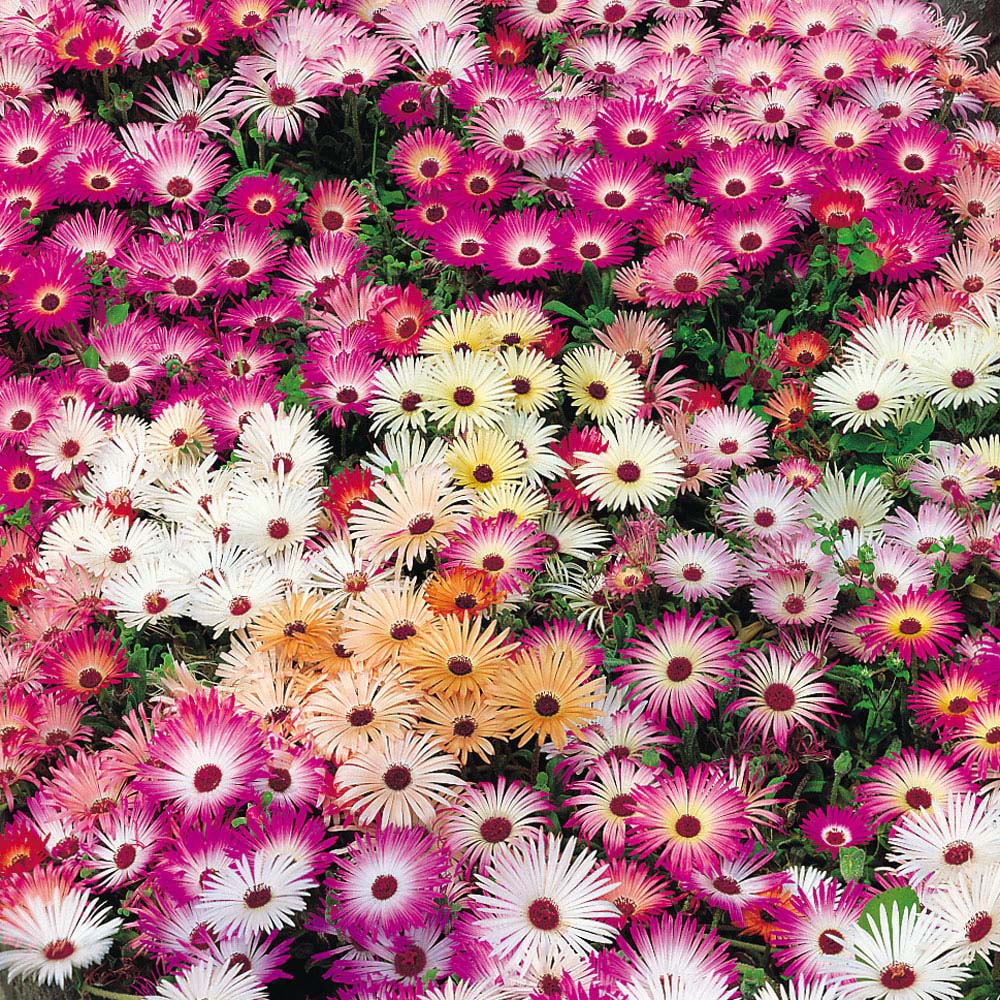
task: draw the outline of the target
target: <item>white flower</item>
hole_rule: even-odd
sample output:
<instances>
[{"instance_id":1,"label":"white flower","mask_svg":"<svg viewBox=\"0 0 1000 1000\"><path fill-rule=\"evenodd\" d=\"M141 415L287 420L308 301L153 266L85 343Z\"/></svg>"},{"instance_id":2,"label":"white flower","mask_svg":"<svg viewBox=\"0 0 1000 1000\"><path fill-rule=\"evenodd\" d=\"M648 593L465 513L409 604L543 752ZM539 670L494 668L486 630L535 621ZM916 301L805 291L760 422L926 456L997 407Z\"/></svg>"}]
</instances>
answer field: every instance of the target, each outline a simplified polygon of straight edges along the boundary
<instances>
[{"instance_id":1,"label":"white flower","mask_svg":"<svg viewBox=\"0 0 1000 1000\"><path fill-rule=\"evenodd\" d=\"M314 530L321 513L318 490L305 486L272 480L256 481L246 476L239 476L233 481L229 521L232 541L246 549L270 556L306 540Z\"/></svg>"},{"instance_id":2,"label":"white flower","mask_svg":"<svg viewBox=\"0 0 1000 1000\"><path fill-rule=\"evenodd\" d=\"M266 857L259 855L234 859L231 867L207 876L204 898L201 904L211 927L221 933L266 933L292 924L296 914L305 908L307 894L316 884L311 875L309 865L286 857Z\"/></svg>"},{"instance_id":3,"label":"white flower","mask_svg":"<svg viewBox=\"0 0 1000 1000\"><path fill-rule=\"evenodd\" d=\"M28 453L36 459L39 468L57 475L69 474L79 463L89 464L107 438L106 420L95 412L91 404L78 400L68 400L63 406L61 414L55 417L44 430L32 436L27 448Z\"/></svg>"},{"instance_id":4,"label":"white flower","mask_svg":"<svg viewBox=\"0 0 1000 1000\"><path fill-rule=\"evenodd\" d=\"M1000 862L1000 829L993 806L973 793L949 796L947 802L904 814L890 833L888 861L896 866L897 873L916 882L927 881L931 887L968 877Z\"/></svg>"},{"instance_id":5,"label":"white flower","mask_svg":"<svg viewBox=\"0 0 1000 1000\"><path fill-rule=\"evenodd\" d=\"M262 480L279 480L290 485L311 485L315 484L331 451L316 428L314 418L308 410L296 407L288 412L281 410L276 414L267 406L248 418L240 436L236 454L244 464L244 469L252 478Z\"/></svg>"},{"instance_id":6,"label":"white flower","mask_svg":"<svg viewBox=\"0 0 1000 1000\"><path fill-rule=\"evenodd\" d=\"M913 907L900 908L894 900L891 907L880 906L876 914L863 918L850 942L851 948L840 970L846 981L841 987L842 1000L946 1000L964 995L959 985L968 975L956 956L951 938L941 932L935 919Z\"/></svg>"},{"instance_id":7,"label":"white flower","mask_svg":"<svg viewBox=\"0 0 1000 1000\"><path fill-rule=\"evenodd\" d=\"M549 957L587 956L596 946L614 941L617 909L605 896L614 886L595 854L586 850L573 857L573 842L564 842L553 836L542 836L495 857L472 900L478 913L477 930L501 958L523 965Z\"/></svg>"},{"instance_id":8,"label":"white flower","mask_svg":"<svg viewBox=\"0 0 1000 1000\"><path fill-rule=\"evenodd\" d=\"M100 961L106 954L121 923L87 891L68 885L63 876L40 870L28 876L24 883L13 887L12 900L6 901L0 917L0 969L6 969L13 977L36 976L40 984L53 983L62 987L76 969L88 967Z\"/></svg>"},{"instance_id":9,"label":"white flower","mask_svg":"<svg viewBox=\"0 0 1000 1000\"><path fill-rule=\"evenodd\" d=\"M832 421L846 432L856 431L862 428L884 424L895 418L906 403L916 392L912 377L899 363L862 358L844 364L819 376L815 381L816 409L831 416Z\"/></svg>"}]
</instances>

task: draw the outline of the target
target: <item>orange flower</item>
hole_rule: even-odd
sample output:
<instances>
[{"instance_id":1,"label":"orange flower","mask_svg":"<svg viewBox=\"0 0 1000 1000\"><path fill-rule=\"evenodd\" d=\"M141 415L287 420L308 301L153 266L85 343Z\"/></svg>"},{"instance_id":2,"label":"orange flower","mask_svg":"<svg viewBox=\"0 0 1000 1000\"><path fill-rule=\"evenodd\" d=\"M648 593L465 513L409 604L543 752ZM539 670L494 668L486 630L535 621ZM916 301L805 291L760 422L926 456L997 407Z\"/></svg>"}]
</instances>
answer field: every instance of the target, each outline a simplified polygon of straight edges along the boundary
<instances>
[{"instance_id":1,"label":"orange flower","mask_svg":"<svg viewBox=\"0 0 1000 1000\"><path fill-rule=\"evenodd\" d=\"M785 435L794 430L798 430L804 427L813 408L814 394L808 386L797 382L790 382L782 385L773 393L767 404L763 407L763 411L777 420L773 428L774 434Z\"/></svg>"},{"instance_id":2,"label":"orange flower","mask_svg":"<svg viewBox=\"0 0 1000 1000\"><path fill-rule=\"evenodd\" d=\"M457 615L462 618L476 615L502 602L507 594L498 590L487 574L481 571L457 568L438 573L427 580L424 589L424 599L428 607L438 616Z\"/></svg>"}]
</instances>

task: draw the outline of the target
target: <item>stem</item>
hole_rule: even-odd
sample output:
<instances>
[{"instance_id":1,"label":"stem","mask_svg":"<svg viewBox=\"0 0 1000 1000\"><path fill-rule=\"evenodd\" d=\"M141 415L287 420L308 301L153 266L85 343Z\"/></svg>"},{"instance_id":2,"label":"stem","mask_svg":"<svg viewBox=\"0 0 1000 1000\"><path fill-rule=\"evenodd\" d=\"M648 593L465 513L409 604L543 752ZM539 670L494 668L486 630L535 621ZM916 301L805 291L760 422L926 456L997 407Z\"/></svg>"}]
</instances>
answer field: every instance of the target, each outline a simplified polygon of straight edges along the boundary
<instances>
[{"instance_id":1,"label":"stem","mask_svg":"<svg viewBox=\"0 0 1000 1000\"><path fill-rule=\"evenodd\" d=\"M109 70L105 67L101 72L101 76L103 93L103 97L106 102L110 100L109 77Z\"/></svg>"},{"instance_id":2,"label":"stem","mask_svg":"<svg viewBox=\"0 0 1000 1000\"><path fill-rule=\"evenodd\" d=\"M264 170L266 145L266 140L262 137L257 140L258 154L258 163L260 168Z\"/></svg>"},{"instance_id":3,"label":"stem","mask_svg":"<svg viewBox=\"0 0 1000 1000\"><path fill-rule=\"evenodd\" d=\"M139 1000L138 995L111 991L87 984L83 984L82 988L82 992L98 997L107 998L107 1000Z\"/></svg>"},{"instance_id":4,"label":"stem","mask_svg":"<svg viewBox=\"0 0 1000 1000\"><path fill-rule=\"evenodd\" d=\"M729 939L721 938L728 944L753 952L761 954L767 954L769 950L767 945L762 944L758 944L740 939Z\"/></svg>"}]
</instances>

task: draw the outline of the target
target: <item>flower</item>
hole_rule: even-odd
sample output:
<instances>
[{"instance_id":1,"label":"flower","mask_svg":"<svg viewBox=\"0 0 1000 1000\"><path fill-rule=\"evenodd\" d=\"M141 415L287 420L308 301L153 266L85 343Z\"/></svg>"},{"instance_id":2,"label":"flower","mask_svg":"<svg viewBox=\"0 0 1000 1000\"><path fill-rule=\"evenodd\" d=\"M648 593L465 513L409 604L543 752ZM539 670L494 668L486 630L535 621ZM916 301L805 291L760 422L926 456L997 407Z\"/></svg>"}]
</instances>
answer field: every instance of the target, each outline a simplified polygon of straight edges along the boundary
<instances>
[{"instance_id":1,"label":"flower","mask_svg":"<svg viewBox=\"0 0 1000 1000\"><path fill-rule=\"evenodd\" d=\"M335 871L325 884L332 892L330 903L335 921L353 937L363 939L378 935L391 936L401 931L421 926L432 916L436 907L435 899L443 893L446 855L426 831L418 828L396 828L388 826L355 841L345 856L334 858Z\"/></svg>"},{"instance_id":2,"label":"flower","mask_svg":"<svg viewBox=\"0 0 1000 1000\"><path fill-rule=\"evenodd\" d=\"M727 713L737 712L750 708L740 727L751 737L773 738L780 750L786 750L791 732L800 725L812 733L814 724L833 728L839 702L832 685L822 679L825 673L812 653L796 657L784 650L776 647L767 647L760 650L754 649L747 652L738 676L740 689L748 693L728 706Z\"/></svg>"},{"instance_id":3,"label":"flower","mask_svg":"<svg viewBox=\"0 0 1000 1000\"><path fill-rule=\"evenodd\" d=\"M639 627L640 638L632 641L622 652L628 662L620 668L616 680L632 689L633 695L664 728L670 719L679 725L691 724L697 716L709 718L715 703L715 696L729 687L735 665L734 656L737 647L728 628L718 627L715 619L703 619L700 613L690 617L685 611L666 615L651 628Z\"/></svg>"},{"instance_id":4,"label":"flower","mask_svg":"<svg viewBox=\"0 0 1000 1000\"><path fill-rule=\"evenodd\" d=\"M139 769L137 784L153 799L175 802L186 815L201 816L217 814L221 809L247 801L252 781L266 775L267 756L256 720L247 714L237 710L234 701L211 691L187 696L179 703L177 713L159 729L149 746L150 761Z\"/></svg>"},{"instance_id":5,"label":"flower","mask_svg":"<svg viewBox=\"0 0 1000 1000\"><path fill-rule=\"evenodd\" d=\"M868 843L872 838L872 834L863 816L836 806L831 806L813 811L803 818L801 828L804 835L809 838L818 850L828 851L835 860L841 849Z\"/></svg>"},{"instance_id":6,"label":"flower","mask_svg":"<svg viewBox=\"0 0 1000 1000\"><path fill-rule=\"evenodd\" d=\"M848 988L848 996L853 1000L890 1000L895 997L912 997L924 1000L962 996L960 985L967 973L958 962L950 942L942 936L933 918L914 907L902 907L894 900L890 906L884 905L860 921L859 930L852 936L851 947L838 971L854 980Z\"/></svg>"},{"instance_id":7,"label":"flower","mask_svg":"<svg viewBox=\"0 0 1000 1000\"><path fill-rule=\"evenodd\" d=\"M629 842L641 858L656 854L656 861L676 877L684 876L717 858L732 857L741 838L740 827L745 820L747 803L745 797L722 778L715 769L704 765L698 765L686 772L678 767L671 773L664 771L653 784L636 787L634 792L633 835Z\"/></svg>"},{"instance_id":8,"label":"flower","mask_svg":"<svg viewBox=\"0 0 1000 1000\"><path fill-rule=\"evenodd\" d=\"M551 835L541 836L494 857L471 901L477 912L476 929L500 957L523 967L546 957L561 958L584 957L593 946L612 941L616 933L612 922L618 910L603 896L613 885L594 853L583 851L574 856L572 842L562 842Z\"/></svg>"},{"instance_id":9,"label":"flower","mask_svg":"<svg viewBox=\"0 0 1000 1000\"><path fill-rule=\"evenodd\" d=\"M572 658L550 649L537 648L521 652L511 670L499 674L489 690L490 701L498 708L500 719L521 746L536 737L540 745L549 741L559 750L565 745L569 733L577 734L583 726L600 716L598 705L605 692L603 679L593 676L590 669L581 669Z\"/></svg>"},{"instance_id":10,"label":"flower","mask_svg":"<svg viewBox=\"0 0 1000 1000\"><path fill-rule=\"evenodd\" d=\"M398 737L383 737L372 745L365 754L352 757L338 768L336 779L343 803L364 823L372 823L377 818L385 823L407 827L431 823L437 808L448 803L461 783L457 773L457 762L454 757L441 751L436 741L428 733L421 736L405 733Z\"/></svg>"},{"instance_id":11,"label":"flower","mask_svg":"<svg viewBox=\"0 0 1000 1000\"><path fill-rule=\"evenodd\" d=\"M862 610L869 623L858 628L858 634L870 650L879 654L891 649L898 653L907 664L915 657L924 660L936 654L949 652L953 642L960 634L959 625L963 620L958 603L942 591L929 591L925 586L915 590L911 587L902 595L883 593L878 595L875 602Z\"/></svg>"},{"instance_id":12,"label":"flower","mask_svg":"<svg viewBox=\"0 0 1000 1000\"><path fill-rule=\"evenodd\" d=\"M596 501L599 506L619 510L629 506L653 505L673 494L680 482L681 462L676 455L677 443L656 426L633 420L613 423L602 431L607 448L599 452L587 451L580 454L583 460L575 474L584 493Z\"/></svg>"},{"instance_id":13,"label":"flower","mask_svg":"<svg viewBox=\"0 0 1000 1000\"><path fill-rule=\"evenodd\" d=\"M104 958L121 923L87 891L73 884L68 874L60 869L42 868L12 876L5 887L6 899L0 918L0 941L5 947L0 953L0 966L15 978L34 976L40 984L64 985L77 969L88 968Z\"/></svg>"}]
</instances>

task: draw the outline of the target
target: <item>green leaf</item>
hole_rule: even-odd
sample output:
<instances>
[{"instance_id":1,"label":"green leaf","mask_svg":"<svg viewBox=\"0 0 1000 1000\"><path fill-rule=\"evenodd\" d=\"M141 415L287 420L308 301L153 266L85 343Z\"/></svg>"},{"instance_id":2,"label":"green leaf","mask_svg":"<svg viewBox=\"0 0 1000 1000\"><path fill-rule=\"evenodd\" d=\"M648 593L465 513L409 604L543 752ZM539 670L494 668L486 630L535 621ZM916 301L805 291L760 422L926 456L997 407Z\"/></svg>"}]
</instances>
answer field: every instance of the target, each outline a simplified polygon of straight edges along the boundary
<instances>
[{"instance_id":1,"label":"green leaf","mask_svg":"<svg viewBox=\"0 0 1000 1000\"><path fill-rule=\"evenodd\" d=\"M900 453L909 453L915 451L933 434L936 425L934 416L929 416L922 421L907 423L902 429L899 436L899 447Z\"/></svg>"},{"instance_id":2,"label":"green leaf","mask_svg":"<svg viewBox=\"0 0 1000 1000\"><path fill-rule=\"evenodd\" d=\"M230 141L233 146L239 166L243 169L247 168L248 163L241 132L238 128L235 128L230 135Z\"/></svg>"},{"instance_id":3,"label":"green leaf","mask_svg":"<svg viewBox=\"0 0 1000 1000\"><path fill-rule=\"evenodd\" d=\"M877 480L887 471L884 465L864 464L855 467L855 474L870 480Z\"/></svg>"},{"instance_id":4,"label":"green leaf","mask_svg":"<svg viewBox=\"0 0 1000 1000\"><path fill-rule=\"evenodd\" d=\"M846 847L839 850L838 859L841 875L847 882L858 882L863 881L867 857L864 849L857 847Z\"/></svg>"},{"instance_id":5,"label":"green leaf","mask_svg":"<svg viewBox=\"0 0 1000 1000\"><path fill-rule=\"evenodd\" d=\"M553 312L564 317L572 319L581 324L587 325L588 321L587 318L577 311L557 299L543 303L543 309Z\"/></svg>"},{"instance_id":6,"label":"green leaf","mask_svg":"<svg viewBox=\"0 0 1000 1000\"><path fill-rule=\"evenodd\" d=\"M84 367L91 369L97 369L99 365L99 355L94 345L89 345L81 356L81 362Z\"/></svg>"},{"instance_id":7,"label":"green leaf","mask_svg":"<svg viewBox=\"0 0 1000 1000\"><path fill-rule=\"evenodd\" d=\"M749 366L749 360L747 355L741 352L731 351L725 357L723 368L724 373L728 378L736 377L746 372Z\"/></svg>"},{"instance_id":8,"label":"green leaf","mask_svg":"<svg viewBox=\"0 0 1000 1000\"><path fill-rule=\"evenodd\" d=\"M120 324L126 319L129 313L130 305L126 301L112 305L106 309L106 320L107 324L112 326Z\"/></svg>"},{"instance_id":9,"label":"green leaf","mask_svg":"<svg viewBox=\"0 0 1000 1000\"><path fill-rule=\"evenodd\" d=\"M851 228L841 228L837 230L837 244L844 246L853 246L857 241L854 233Z\"/></svg>"},{"instance_id":10,"label":"green leaf","mask_svg":"<svg viewBox=\"0 0 1000 1000\"><path fill-rule=\"evenodd\" d=\"M534 785L535 790L547 790L549 787L549 779L547 773L543 771L540 771L537 776Z\"/></svg>"},{"instance_id":11,"label":"green leaf","mask_svg":"<svg viewBox=\"0 0 1000 1000\"><path fill-rule=\"evenodd\" d=\"M598 271L593 262L588 260L584 262L582 269L582 273L590 293L592 302L598 306L604 306L603 295L603 285Z\"/></svg>"},{"instance_id":12,"label":"green leaf","mask_svg":"<svg viewBox=\"0 0 1000 1000\"><path fill-rule=\"evenodd\" d=\"M889 446L889 442L871 435L860 433L849 433L842 436L839 443L841 448L859 453L884 453Z\"/></svg>"},{"instance_id":13,"label":"green leaf","mask_svg":"<svg viewBox=\"0 0 1000 1000\"><path fill-rule=\"evenodd\" d=\"M894 903L901 912L907 908L919 908L919 899L915 891L908 886L901 886L882 892L875 896L865 905L859 918L858 925L864 930L871 924L878 928L880 921L880 915L882 908L890 913Z\"/></svg>"},{"instance_id":14,"label":"green leaf","mask_svg":"<svg viewBox=\"0 0 1000 1000\"><path fill-rule=\"evenodd\" d=\"M662 762L660 752L654 749L647 749L642 752L641 763L647 767L658 767Z\"/></svg>"},{"instance_id":15,"label":"green leaf","mask_svg":"<svg viewBox=\"0 0 1000 1000\"><path fill-rule=\"evenodd\" d=\"M848 258L856 274L864 275L876 272L885 264L885 260L869 248L854 246L850 252Z\"/></svg>"},{"instance_id":16,"label":"green leaf","mask_svg":"<svg viewBox=\"0 0 1000 1000\"><path fill-rule=\"evenodd\" d=\"M279 380L278 387L284 395L284 402L286 411L290 410L292 406L298 405L308 409L311 403L301 387L303 380L298 366L294 366Z\"/></svg>"},{"instance_id":17,"label":"green leaf","mask_svg":"<svg viewBox=\"0 0 1000 1000\"><path fill-rule=\"evenodd\" d=\"M736 397L736 405L743 408L747 407L753 398L754 390L750 384L742 386Z\"/></svg>"}]
</instances>

